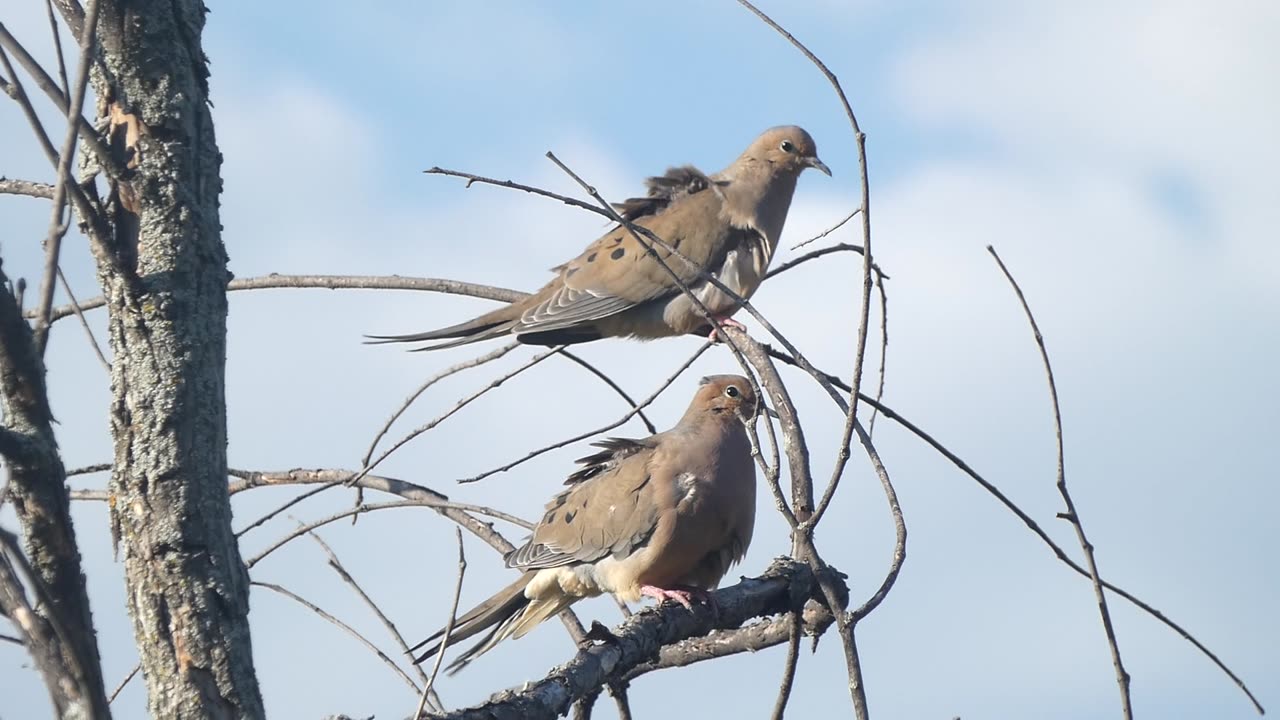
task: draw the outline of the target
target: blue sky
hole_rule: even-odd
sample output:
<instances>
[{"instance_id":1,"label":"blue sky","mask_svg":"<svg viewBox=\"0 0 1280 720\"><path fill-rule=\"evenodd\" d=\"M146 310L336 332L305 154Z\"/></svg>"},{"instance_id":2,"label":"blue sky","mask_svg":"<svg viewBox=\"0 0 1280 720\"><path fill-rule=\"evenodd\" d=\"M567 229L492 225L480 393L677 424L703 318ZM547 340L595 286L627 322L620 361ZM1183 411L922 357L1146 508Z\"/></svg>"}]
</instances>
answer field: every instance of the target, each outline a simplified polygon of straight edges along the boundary
<instances>
[{"instance_id":1,"label":"blue sky","mask_svg":"<svg viewBox=\"0 0 1280 720\"><path fill-rule=\"evenodd\" d=\"M1026 290L1052 353L1064 412L1068 479L1105 575L1183 624L1237 670L1272 711L1280 699L1277 447L1280 337L1280 205L1277 201L1280 9L1264 2L900 3L831 1L764 5L839 75L868 136L876 257L891 277L888 402L948 445L1025 508L1067 548L1075 545L1054 487L1053 434L1040 363L1020 309L984 248L994 243ZM856 162L851 134L825 78L734 2L508 5L383 3L372 9L282 2L213 4L204 38L224 166L223 233L238 278L274 272L433 275L531 289L603 229L598 217L521 194L421 175L433 164L575 192L574 184L541 156L551 149L612 199L638 193L642 177L688 161L715 171L766 126L796 122L811 131L835 177L803 177L783 241L784 249L830 225L856 204ZM887 603L860 627L870 707L877 717L1117 717L1117 693L1091 590L965 477L890 423L877 424L877 442L899 491L910 533L906 566ZM423 294L271 291L232 296L228 372L231 465L243 468L354 467L380 423L424 377L469 355L467 350L425 355L359 344L361 334L409 332L447 324L489 307L482 301ZM547 363L401 451L382 469L466 500L534 517L583 451L573 446L471 487L452 483L544 443L613 419L623 407L571 365ZM251 600L255 653L269 713L277 717L406 716L416 699L370 655L333 628L276 596L256 591ZM447 613L454 564L453 529L429 511L402 510L327 529L325 537L411 639L436 629ZM1186 642L1118 600L1112 605L1139 717L1253 717L1243 696ZM858 261L850 254L783 275L762 287L755 304L824 369L849 372ZM639 679L631 691L637 718L668 712L759 717L772 705L784 654L778 649ZM70 467L109 459L106 380L78 328L66 321L52 334L49 374L61 444ZM818 538L828 559L849 574L855 598L872 592L888 564L893 535L874 476L859 458ZM82 506L76 512L109 684L136 662L102 507ZM454 706L539 676L572 653L560 627L553 624L496 650L438 690ZM284 584L380 639L380 628L305 542L257 566L254 577ZM596 343L581 352L645 396L697 343L679 338L650 344ZM830 637L802 661L792 708L797 718L847 713L839 645ZM27 198L0 197L5 272L37 278L47 208ZM841 427L837 413L797 375L790 375L820 478L827 475ZM0 645L2 715L43 717L48 703L20 651ZM738 574L757 574L789 543L764 492L754 544ZM464 602L479 600L508 580L495 555L471 540ZM652 411L660 425L675 421L698 375L733 370L731 358L712 351ZM472 373L434 388L401 425L404 433L488 380ZM52 176L28 142L9 140L0 151L0 175L40 179ZM0 11L11 30L48 58L40 4ZM97 294L84 242L69 241L64 265L80 297ZM271 489L235 501L237 528L289 496ZM320 518L350 502L339 493L299 505L296 518ZM146 702L137 681L118 699L119 717L141 716ZM245 537L248 556L291 527L287 519ZM28 138L20 112L0 104L5 138ZM608 601L581 603L583 616L618 621ZM824 242L859 240L849 227Z\"/></svg>"}]
</instances>

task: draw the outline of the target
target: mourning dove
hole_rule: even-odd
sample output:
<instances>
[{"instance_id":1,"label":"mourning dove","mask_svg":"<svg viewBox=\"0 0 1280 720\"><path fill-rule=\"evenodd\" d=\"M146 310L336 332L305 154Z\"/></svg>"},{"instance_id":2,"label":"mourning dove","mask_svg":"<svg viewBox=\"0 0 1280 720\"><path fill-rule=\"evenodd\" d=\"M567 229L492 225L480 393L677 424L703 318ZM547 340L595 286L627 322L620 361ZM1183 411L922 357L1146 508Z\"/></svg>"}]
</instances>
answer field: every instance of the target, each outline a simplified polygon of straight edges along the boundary
<instances>
[{"instance_id":1,"label":"mourning dove","mask_svg":"<svg viewBox=\"0 0 1280 720\"><path fill-rule=\"evenodd\" d=\"M643 596L674 600L686 606L715 588L730 566L743 558L752 537L755 509L755 470L746 425L756 412L756 397L748 381L738 375L704 377L689 407L675 428L642 440L612 438L595 444L601 451L577 461L583 466L565 481L569 488L554 497L525 545L505 555L506 565L524 571L518 580L457 619L450 636L451 645L488 630L480 642L459 655L448 668L452 674L509 636L518 638L578 600L609 592L631 603ZM416 659L417 663L437 653L443 629L412 649L431 643Z\"/></svg>"},{"instance_id":2,"label":"mourning dove","mask_svg":"<svg viewBox=\"0 0 1280 720\"><path fill-rule=\"evenodd\" d=\"M617 207L625 218L649 230L690 262L641 236L718 321L726 319L738 309L738 303L699 275L706 271L743 298L749 298L761 283L779 241L800 172L811 167L830 175L830 169L817 157L815 142L803 128L787 125L765 131L727 169L709 177L689 166L671 169L665 176L648 179L649 197L629 200ZM710 329L697 307L627 227L618 225L587 247L578 257L553 269L556 278L531 296L466 322L433 331L397 336L372 336L376 342L449 341L417 349L442 349L515 333L520 342L539 345L570 344L617 336L651 339Z\"/></svg>"}]
</instances>

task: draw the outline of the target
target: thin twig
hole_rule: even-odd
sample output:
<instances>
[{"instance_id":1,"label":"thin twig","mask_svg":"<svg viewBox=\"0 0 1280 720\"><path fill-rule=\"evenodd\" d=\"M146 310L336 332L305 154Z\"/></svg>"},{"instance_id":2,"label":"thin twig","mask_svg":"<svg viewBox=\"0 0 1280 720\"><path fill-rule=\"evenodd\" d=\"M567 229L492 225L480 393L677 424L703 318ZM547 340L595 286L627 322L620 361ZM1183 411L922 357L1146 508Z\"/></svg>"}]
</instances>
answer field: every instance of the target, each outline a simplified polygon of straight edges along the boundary
<instances>
[{"instance_id":1,"label":"thin twig","mask_svg":"<svg viewBox=\"0 0 1280 720\"><path fill-rule=\"evenodd\" d=\"M887 405L865 394L860 394L858 398L924 442L954 465L1008 510L1051 550L1056 559L1081 576L1092 579L1089 571L1071 559L1035 520L961 458L921 428ZM1186 641L1207 658L1239 688L1260 715L1265 714L1265 709L1244 681L1222 660L1194 635L1153 606L1124 589L1103 579L1102 586L1157 620ZM771 357L811 373L819 370L801 368L795 359L773 348L766 348ZM830 383L846 391L850 387L834 375L823 373Z\"/></svg>"},{"instance_id":2,"label":"thin twig","mask_svg":"<svg viewBox=\"0 0 1280 720\"><path fill-rule=\"evenodd\" d=\"M823 231L818 234L792 246L793 251L824 238L839 229L859 213L862 208L854 208L851 212L832 226Z\"/></svg>"},{"instance_id":3,"label":"thin twig","mask_svg":"<svg viewBox=\"0 0 1280 720\"><path fill-rule=\"evenodd\" d=\"M426 174L442 175L461 178L467 180L465 187L469 189L475 182L501 187L518 190L557 200L565 204L592 212L607 218L614 219L610 213L586 202L536 187L514 182L509 180L501 180L437 167L433 167L422 172Z\"/></svg>"},{"instance_id":4,"label":"thin twig","mask_svg":"<svg viewBox=\"0 0 1280 720\"><path fill-rule=\"evenodd\" d=\"M350 482L354 483L379 465L388 457L406 444L437 426L480 397L546 359L562 351L566 346L560 345L538 354L520 366L490 382L488 385L460 400L450 410L413 430L387 449L372 462L365 465Z\"/></svg>"},{"instance_id":5,"label":"thin twig","mask_svg":"<svg viewBox=\"0 0 1280 720\"><path fill-rule=\"evenodd\" d=\"M73 92L66 112L67 128L58 160L50 226L45 243L46 256L34 331L34 341L37 353L44 356L50 325L49 318L59 267L61 242L70 225L70 217L63 218L67 203L67 186L72 183L71 168L79 135L82 110L87 89L89 72L95 53L97 21L99 5L98 0L86 0L86 20L80 40L80 55Z\"/></svg>"},{"instance_id":6,"label":"thin twig","mask_svg":"<svg viewBox=\"0 0 1280 720\"><path fill-rule=\"evenodd\" d=\"M438 382L452 375L467 369L473 368L500 358L520 346L520 342L514 341L506 345L485 354L456 364L432 376L419 386L391 415L375 435L361 461L363 465L368 465L378 444L394 424L403 414L425 391Z\"/></svg>"},{"instance_id":7,"label":"thin twig","mask_svg":"<svg viewBox=\"0 0 1280 720\"><path fill-rule=\"evenodd\" d=\"M455 528L458 553L458 565L457 578L451 608L431 673L425 684L420 702L414 715L414 720L420 718L428 696L437 677L456 622L461 590L467 566L461 532L459 529ZM409 654L409 649L404 647L405 654Z\"/></svg>"},{"instance_id":8,"label":"thin twig","mask_svg":"<svg viewBox=\"0 0 1280 720\"><path fill-rule=\"evenodd\" d=\"M82 327L89 340L91 346L104 369L109 373L111 366L77 302L77 301L63 270L59 266L57 270L58 278Z\"/></svg>"},{"instance_id":9,"label":"thin twig","mask_svg":"<svg viewBox=\"0 0 1280 720\"><path fill-rule=\"evenodd\" d=\"M118 696L135 676L137 675L141 668L141 664L139 663L134 665L130 671L122 680L111 693L108 698L108 704L113 703Z\"/></svg>"},{"instance_id":10,"label":"thin twig","mask_svg":"<svg viewBox=\"0 0 1280 720\"><path fill-rule=\"evenodd\" d=\"M656 427L645 414L642 409L631 396L616 383L612 378L592 364L567 349L560 354L567 359L582 367L601 380L618 394L633 409L650 434L657 434Z\"/></svg>"},{"instance_id":11,"label":"thin twig","mask_svg":"<svg viewBox=\"0 0 1280 720\"><path fill-rule=\"evenodd\" d=\"M60 84L64 94L70 95L71 91L66 70L65 58L61 41L61 36L51 0L46 0L47 18L49 25L56 56Z\"/></svg>"},{"instance_id":12,"label":"thin twig","mask_svg":"<svg viewBox=\"0 0 1280 720\"><path fill-rule=\"evenodd\" d=\"M1045 370L1051 402L1055 431L1057 458L1057 487L1066 507L1066 513L1060 514L1073 526L1082 549L1094 589L1120 692L1123 716L1128 720L1132 720L1133 715L1130 691L1130 676L1124 667L1097 564L1092 543L1088 540L1081 520L1068 490L1065 478L1065 454L1059 401L1053 373L1043 336L1026 299L1020 287L993 247L988 244L987 249L1012 287L1030 324Z\"/></svg>"},{"instance_id":13,"label":"thin twig","mask_svg":"<svg viewBox=\"0 0 1280 720\"><path fill-rule=\"evenodd\" d=\"M709 340L697 350L650 395L614 422L534 450L517 459L495 468L467 478L459 479L459 483L469 483L476 482L495 474L506 472L534 458L551 451L600 434L621 426L642 409L650 404L663 392L708 349L713 345Z\"/></svg>"},{"instance_id":14,"label":"thin twig","mask_svg":"<svg viewBox=\"0 0 1280 720\"><path fill-rule=\"evenodd\" d=\"M4 91L18 103L27 119L39 146L55 170L59 165L60 159L12 65L5 49L11 50L40 86L50 96L61 111L69 113L67 100L40 66L0 22L0 63L11 78L11 82L4 84ZM100 266L115 269L127 283L136 279L136 273L119 262L119 258L110 250L113 235L95 206L77 183L64 183L64 187L79 214L95 259ZM81 138L91 147L104 167L114 168L114 159L103 145L94 128L81 119ZM33 311L29 317L37 317ZM118 171L112 177L119 177Z\"/></svg>"},{"instance_id":15,"label":"thin twig","mask_svg":"<svg viewBox=\"0 0 1280 720\"><path fill-rule=\"evenodd\" d=\"M309 537L316 542L328 558L328 564L338 575L361 599L373 612L405 654L409 652L408 646L395 624L389 619L379 606L360 585L345 567L329 544L323 540L317 532L309 532ZM417 673L420 681L427 684L428 678L419 666L414 664L413 668ZM454 528L458 532L460 538L460 529Z\"/></svg>"},{"instance_id":16,"label":"thin twig","mask_svg":"<svg viewBox=\"0 0 1280 720\"><path fill-rule=\"evenodd\" d=\"M839 244L823 247L812 251L786 262L771 270L766 274L765 279L771 278L795 267L826 255L843 252L854 252L860 254L864 253L861 246L847 243L839 243ZM877 277L883 279L891 279L878 265L873 264L873 269Z\"/></svg>"},{"instance_id":17,"label":"thin twig","mask_svg":"<svg viewBox=\"0 0 1280 720\"><path fill-rule=\"evenodd\" d=\"M855 422L855 429L881 483L895 528L895 544L889 570L880 586L866 602L850 615L855 622L870 614L884 599L895 584L906 557L907 528L893 484L868 431L863 428L861 422Z\"/></svg>"},{"instance_id":18,"label":"thin twig","mask_svg":"<svg viewBox=\"0 0 1280 720\"><path fill-rule=\"evenodd\" d=\"M838 485L849 457L856 415L868 334L871 292L873 287L872 270L871 218L869 177L864 134L861 130L855 114L837 78L818 57L789 32L747 0L738 0L741 4L789 42L809 60L828 80L842 105L854 133L857 149L861 191L860 211L862 226L863 282L853 371L845 425L829 487ZM832 487L824 496L825 505L821 504L815 509L811 523L817 523L835 493ZM855 698L854 703L865 705L865 698ZM865 707L858 717L866 717Z\"/></svg>"},{"instance_id":19,"label":"thin twig","mask_svg":"<svg viewBox=\"0 0 1280 720\"><path fill-rule=\"evenodd\" d=\"M100 463L92 465L85 466L67 471L66 476L70 477L110 471L113 467L111 463Z\"/></svg>"},{"instance_id":20,"label":"thin twig","mask_svg":"<svg viewBox=\"0 0 1280 720\"><path fill-rule=\"evenodd\" d=\"M293 592L277 584L254 580L251 585L265 588L291 599L347 633L373 653L408 685L415 695L419 692L419 688L412 678L407 674L388 656L375 645L355 629L318 606Z\"/></svg>"},{"instance_id":21,"label":"thin twig","mask_svg":"<svg viewBox=\"0 0 1280 720\"><path fill-rule=\"evenodd\" d=\"M888 341L887 318L887 293L884 283L884 277L880 276L877 283L880 298L881 318L881 340L876 398L877 402L883 398L886 382L886 366ZM868 435L874 436L875 423L878 415L878 410L874 408L868 424Z\"/></svg>"},{"instance_id":22,"label":"thin twig","mask_svg":"<svg viewBox=\"0 0 1280 720\"><path fill-rule=\"evenodd\" d=\"M315 529L358 513L364 513L387 509L416 507L445 508L475 513L480 513L484 508L466 504L425 500L400 500L381 503L368 503L336 513L304 525L282 537L262 551L245 562L246 567L251 568L265 558L293 540ZM491 511L496 515L501 515L505 518L516 518L497 511ZM520 521L526 527L531 527L531 523Z\"/></svg>"},{"instance_id":23,"label":"thin twig","mask_svg":"<svg viewBox=\"0 0 1280 720\"><path fill-rule=\"evenodd\" d=\"M782 720L790 697L797 669L803 627L799 610L794 610L790 613L791 625L788 642L788 649L784 665L784 672L778 695L772 715L772 720Z\"/></svg>"},{"instance_id":24,"label":"thin twig","mask_svg":"<svg viewBox=\"0 0 1280 720\"><path fill-rule=\"evenodd\" d=\"M260 526L305 500L330 489L343 484L339 482L330 482L304 492L292 498L276 508L259 517L240 530L235 533L235 537L239 538L255 528Z\"/></svg>"}]
</instances>

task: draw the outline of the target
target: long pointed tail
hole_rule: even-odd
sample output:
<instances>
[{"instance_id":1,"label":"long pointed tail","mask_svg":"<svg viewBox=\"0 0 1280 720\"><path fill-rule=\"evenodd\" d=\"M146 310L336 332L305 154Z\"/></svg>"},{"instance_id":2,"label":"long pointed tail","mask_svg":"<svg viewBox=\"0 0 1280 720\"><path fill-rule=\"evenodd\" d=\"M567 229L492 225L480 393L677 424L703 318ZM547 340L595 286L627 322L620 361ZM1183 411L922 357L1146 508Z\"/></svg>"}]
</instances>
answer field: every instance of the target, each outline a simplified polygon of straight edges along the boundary
<instances>
[{"instance_id":1,"label":"long pointed tail","mask_svg":"<svg viewBox=\"0 0 1280 720\"><path fill-rule=\"evenodd\" d=\"M500 631L511 624L513 619L518 618L530 601L523 593L534 573L525 573L513 583L478 605L457 619L448 641L453 645L491 628L490 632L476 645L465 651L446 668L451 674L459 670L473 659L489 649L506 636L497 637ZM410 649L410 653L421 650L414 658L415 665L433 656L438 652L444 633L443 628Z\"/></svg>"},{"instance_id":2,"label":"long pointed tail","mask_svg":"<svg viewBox=\"0 0 1280 720\"><path fill-rule=\"evenodd\" d=\"M515 326L514 319L519 315L513 306L507 306L465 322L435 330L411 334L386 336L372 335L366 336L369 344L420 342L435 340L450 340L447 342L418 348L414 351L434 350L459 346L509 334Z\"/></svg>"}]
</instances>

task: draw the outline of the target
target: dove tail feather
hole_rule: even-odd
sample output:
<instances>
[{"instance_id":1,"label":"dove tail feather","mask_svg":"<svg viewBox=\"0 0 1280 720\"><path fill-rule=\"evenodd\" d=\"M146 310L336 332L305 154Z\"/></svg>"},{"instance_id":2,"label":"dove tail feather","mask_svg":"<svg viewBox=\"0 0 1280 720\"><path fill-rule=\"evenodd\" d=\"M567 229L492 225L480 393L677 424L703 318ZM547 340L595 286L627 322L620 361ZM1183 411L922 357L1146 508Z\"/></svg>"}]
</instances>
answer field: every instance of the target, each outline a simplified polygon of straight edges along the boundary
<instances>
[{"instance_id":1,"label":"dove tail feather","mask_svg":"<svg viewBox=\"0 0 1280 720\"><path fill-rule=\"evenodd\" d=\"M380 335L368 335L366 343L371 344L404 343L446 339L452 341L415 349L416 350L432 350L453 347L509 334L515 327L519 312L513 312L513 306L509 305L473 319L443 328L413 334L384 336Z\"/></svg>"},{"instance_id":2,"label":"dove tail feather","mask_svg":"<svg viewBox=\"0 0 1280 720\"><path fill-rule=\"evenodd\" d=\"M600 339L604 337L596 327L588 325L545 331L517 334L517 340L524 344L545 346L568 345L584 343Z\"/></svg>"},{"instance_id":3,"label":"dove tail feather","mask_svg":"<svg viewBox=\"0 0 1280 720\"><path fill-rule=\"evenodd\" d=\"M573 603L577 598L562 594L553 598L530 601L526 599L522 606L495 626L480 642L461 653L447 666L446 671L451 676L462 670L471 662L509 637L520 638L545 620L553 616Z\"/></svg>"},{"instance_id":4,"label":"dove tail feather","mask_svg":"<svg viewBox=\"0 0 1280 720\"><path fill-rule=\"evenodd\" d=\"M496 644L492 639L496 632L518 615L531 602L523 593L533 575L525 573L516 581L456 619L449 641L451 645L467 639L496 625L495 630L491 631L480 643L463 654L468 659L479 654L477 650L482 646ZM413 658L415 664L420 663L436 654L445 631L443 628L409 649L411 653L428 646Z\"/></svg>"}]
</instances>

